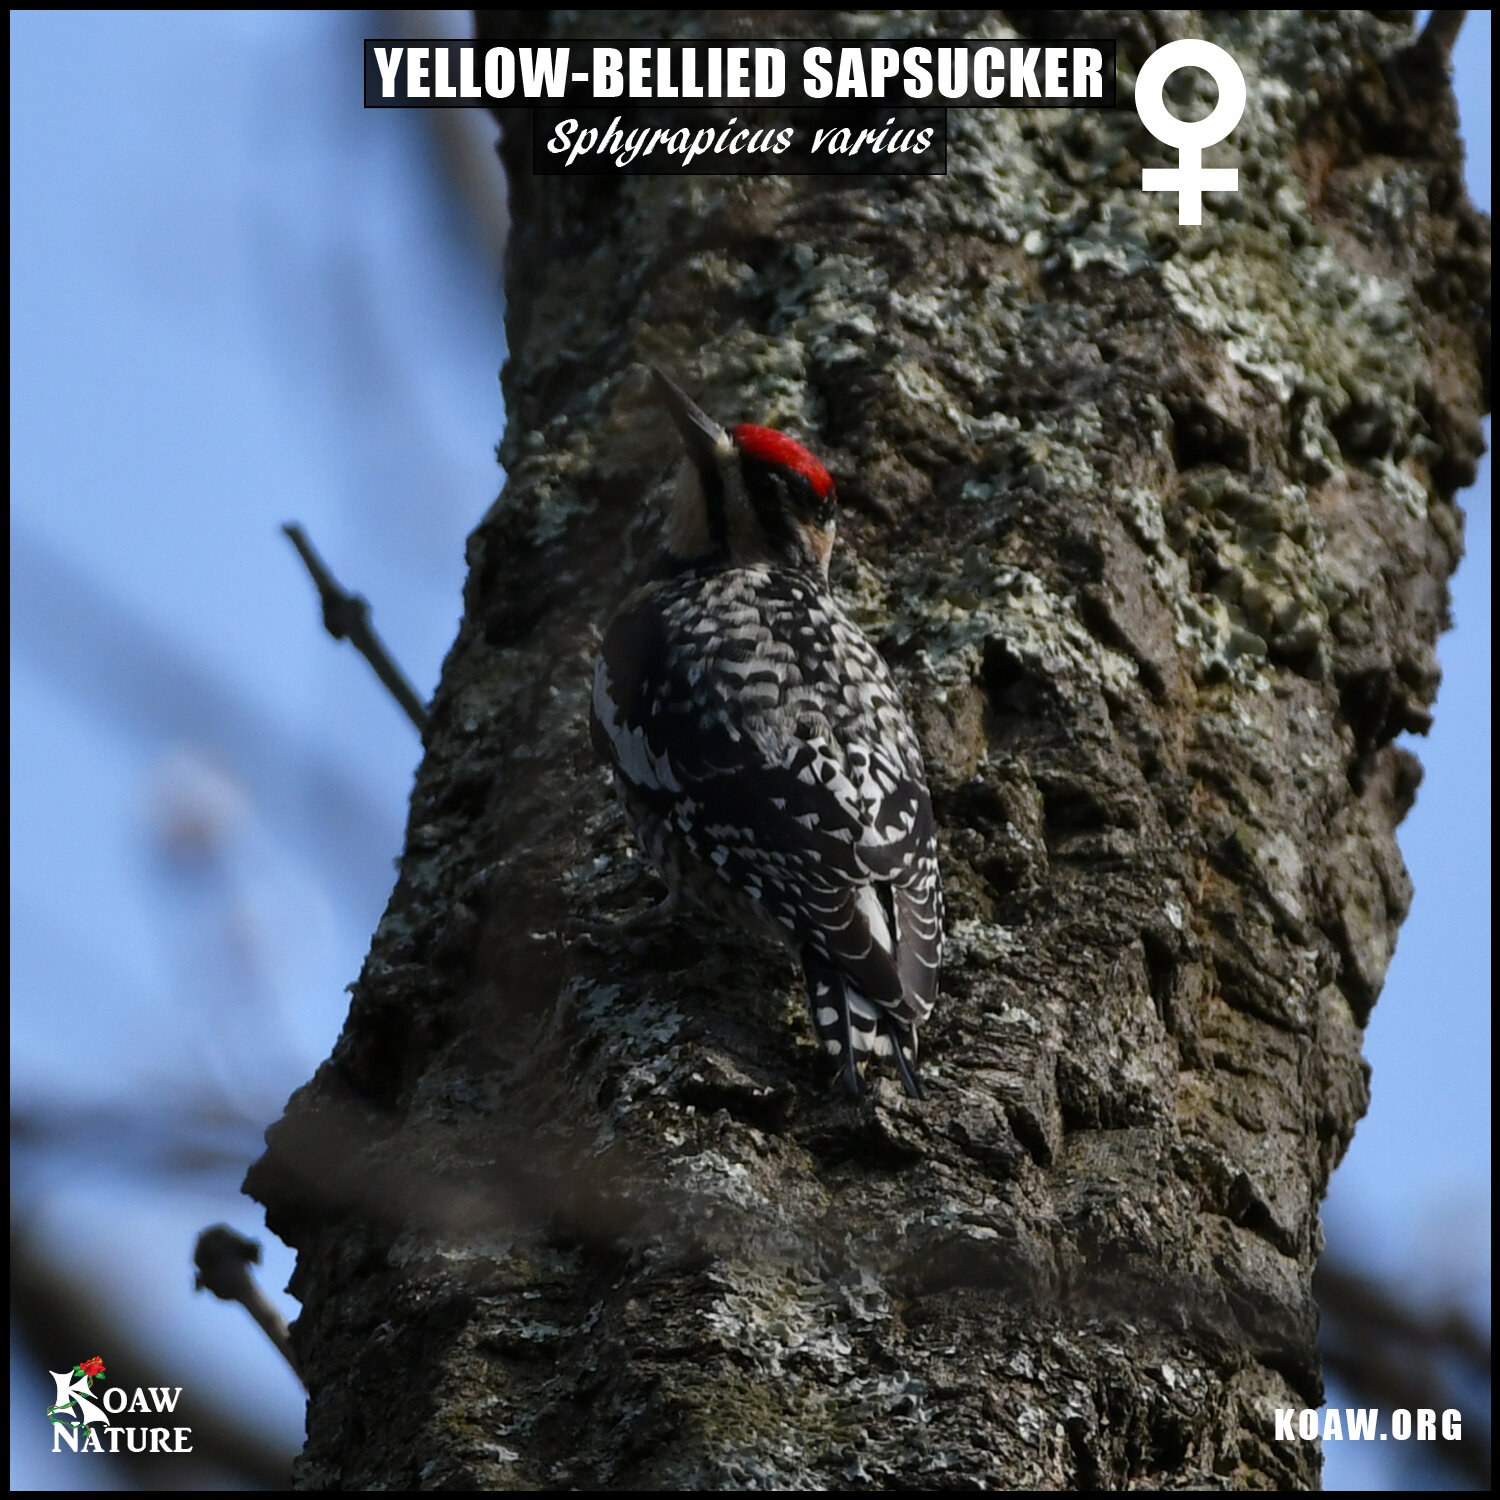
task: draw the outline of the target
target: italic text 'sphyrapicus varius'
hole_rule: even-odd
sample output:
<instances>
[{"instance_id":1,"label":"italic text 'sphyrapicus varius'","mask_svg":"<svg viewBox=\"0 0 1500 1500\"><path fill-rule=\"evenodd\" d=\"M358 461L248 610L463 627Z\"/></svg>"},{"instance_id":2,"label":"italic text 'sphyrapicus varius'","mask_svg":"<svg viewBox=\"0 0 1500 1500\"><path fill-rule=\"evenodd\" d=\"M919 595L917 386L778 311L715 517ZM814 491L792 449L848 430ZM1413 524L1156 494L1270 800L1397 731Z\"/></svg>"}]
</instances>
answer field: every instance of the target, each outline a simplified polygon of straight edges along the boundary
<instances>
[{"instance_id":1,"label":"italic text 'sphyrapicus varius'","mask_svg":"<svg viewBox=\"0 0 1500 1500\"><path fill-rule=\"evenodd\" d=\"M918 743L888 667L831 594L827 571L835 532L835 485L822 463L781 432L745 423L726 432L659 371L654 381L691 458L668 523L668 551L647 582L625 599L609 625L593 678L592 731L636 835L669 886L671 897L780 936L803 965L815 1029L852 1096L861 1092L860 1065L871 1055L889 1060L909 1094L918 1097L916 1028L929 1017L937 988L942 942L942 905L931 804Z\"/></svg>"}]
</instances>

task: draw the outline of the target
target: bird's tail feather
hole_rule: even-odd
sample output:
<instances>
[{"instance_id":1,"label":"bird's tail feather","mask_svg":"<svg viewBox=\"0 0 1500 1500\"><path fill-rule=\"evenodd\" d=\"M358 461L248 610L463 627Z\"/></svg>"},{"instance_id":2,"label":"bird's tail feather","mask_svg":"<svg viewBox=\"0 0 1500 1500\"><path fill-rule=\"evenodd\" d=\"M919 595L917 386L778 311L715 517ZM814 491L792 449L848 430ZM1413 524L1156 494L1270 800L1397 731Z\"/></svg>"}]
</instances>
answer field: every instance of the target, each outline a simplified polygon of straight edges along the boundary
<instances>
[{"instance_id":1,"label":"bird's tail feather","mask_svg":"<svg viewBox=\"0 0 1500 1500\"><path fill-rule=\"evenodd\" d=\"M916 1074L917 1042L915 1029L887 1008L871 1001L852 987L844 975L816 955L804 952L803 961L814 1028L826 1051L839 1063L845 1088L851 1097L859 1097L863 1091L858 1065L871 1055L892 1060L907 1094L915 1098L925 1097Z\"/></svg>"}]
</instances>

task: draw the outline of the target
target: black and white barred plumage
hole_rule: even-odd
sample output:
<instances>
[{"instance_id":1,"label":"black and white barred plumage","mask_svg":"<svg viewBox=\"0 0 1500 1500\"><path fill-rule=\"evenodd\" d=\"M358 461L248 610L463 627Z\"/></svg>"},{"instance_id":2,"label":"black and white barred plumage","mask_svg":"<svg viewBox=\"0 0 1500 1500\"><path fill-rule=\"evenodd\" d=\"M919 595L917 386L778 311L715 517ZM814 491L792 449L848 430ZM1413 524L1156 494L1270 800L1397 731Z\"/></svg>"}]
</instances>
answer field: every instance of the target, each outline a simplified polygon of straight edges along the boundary
<instances>
[{"instance_id":1,"label":"black and white barred plumage","mask_svg":"<svg viewBox=\"0 0 1500 1500\"><path fill-rule=\"evenodd\" d=\"M625 600L609 626L594 676L593 731L636 834L675 896L777 934L802 961L816 1031L854 1095L860 1091L858 1066L868 1054L887 1057L916 1097L916 1027L931 1014L941 953L941 899L932 812L918 743L886 664L830 594L827 571L834 526L834 481L807 451L779 432L746 425L726 434L659 373L658 388L686 442L694 464L669 527L669 551L654 577Z\"/></svg>"}]
</instances>

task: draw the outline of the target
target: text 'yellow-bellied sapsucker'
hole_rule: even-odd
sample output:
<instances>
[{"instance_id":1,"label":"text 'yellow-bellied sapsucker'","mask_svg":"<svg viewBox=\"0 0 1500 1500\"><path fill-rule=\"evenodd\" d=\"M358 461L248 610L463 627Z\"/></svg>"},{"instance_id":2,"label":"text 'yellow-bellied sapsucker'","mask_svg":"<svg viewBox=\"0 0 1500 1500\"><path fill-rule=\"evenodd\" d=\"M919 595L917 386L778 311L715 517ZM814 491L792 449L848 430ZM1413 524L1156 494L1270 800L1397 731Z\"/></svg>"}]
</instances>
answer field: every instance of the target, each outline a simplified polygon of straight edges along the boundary
<instances>
[{"instance_id":1,"label":"text 'yellow-bellied sapsucker'","mask_svg":"<svg viewBox=\"0 0 1500 1500\"><path fill-rule=\"evenodd\" d=\"M675 421L691 459L668 523L667 551L648 581L625 599L609 625L595 671L591 723L595 746L610 764L629 822L673 894L752 927L768 928L791 948L803 966L815 1029L853 1097L861 1092L859 1065L871 1054L891 1059L907 1092L918 1098L916 1028L931 1014L942 948L942 905L932 809L917 739L885 662L832 596L827 574L835 530L835 481L811 452L780 432L746 423L726 432L658 371L655 388Z\"/></svg>"}]
</instances>

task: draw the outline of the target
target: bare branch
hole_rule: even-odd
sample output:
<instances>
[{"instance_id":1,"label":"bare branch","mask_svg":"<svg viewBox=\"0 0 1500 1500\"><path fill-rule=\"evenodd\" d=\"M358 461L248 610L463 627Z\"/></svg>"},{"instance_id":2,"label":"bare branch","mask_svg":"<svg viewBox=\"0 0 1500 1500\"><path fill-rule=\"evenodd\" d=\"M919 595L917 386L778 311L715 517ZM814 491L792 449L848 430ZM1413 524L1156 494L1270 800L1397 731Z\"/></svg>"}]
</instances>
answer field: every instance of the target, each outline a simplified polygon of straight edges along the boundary
<instances>
[{"instance_id":1,"label":"bare branch","mask_svg":"<svg viewBox=\"0 0 1500 1500\"><path fill-rule=\"evenodd\" d=\"M1431 1313L1418 1309L1393 1288L1364 1273L1324 1261L1317 1270L1314 1285L1322 1316L1320 1343L1326 1369L1371 1404L1387 1409L1458 1409L1465 1415L1461 1439L1434 1444L1427 1456L1485 1489L1491 1485L1491 1435L1488 1422L1477 1413L1471 1395L1475 1375L1489 1383L1493 1351L1488 1334L1461 1310L1450 1308Z\"/></svg>"},{"instance_id":2,"label":"bare branch","mask_svg":"<svg viewBox=\"0 0 1500 1500\"><path fill-rule=\"evenodd\" d=\"M1324 1317L1341 1328L1371 1338L1398 1340L1425 1352L1460 1357L1476 1371L1489 1379L1492 1369L1492 1346L1489 1334L1461 1309L1452 1306L1431 1314L1418 1310L1387 1285L1366 1274L1325 1260L1316 1273L1315 1288Z\"/></svg>"},{"instance_id":3,"label":"bare branch","mask_svg":"<svg viewBox=\"0 0 1500 1500\"><path fill-rule=\"evenodd\" d=\"M249 1266L261 1260L260 1244L221 1223L201 1231L195 1247L194 1260L197 1270L195 1290L208 1290L222 1300L240 1302L267 1335L300 1378L287 1323L250 1274Z\"/></svg>"},{"instance_id":4,"label":"bare branch","mask_svg":"<svg viewBox=\"0 0 1500 1500\"><path fill-rule=\"evenodd\" d=\"M298 523L287 523L281 528L297 549L317 588L322 605L325 628L337 640L348 639L365 658L420 732L425 732L428 712L411 684L371 627L369 602L361 596L347 592L331 574Z\"/></svg>"},{"instance_id":5,"label":"bare branch","mask_svg":"<svg viewBox=\"0 0 1500 1500\"><path fill-rule=\"evenodd\" d=\"M42 1365L60 1349L109 1349L112 1367L134 1371L135 1383L147 1387L176 1385L173 1368L120 1321L109 1299L59 1268L26 1223L13 1219L10 1238L13 1329L36 1363ZM291 1455L280 1449L240 1416L195 1393L190 1393L193 1454L187 1457L128 1451L124 1443L116 1457L133 1483L145 1490L176 1488L195 1480L212 1488L223 1487L225 1475L260 1488L275 1490L288 1488Z\"/></svg>"},{"instance_id":6,"label":"bare branch","mask_svg":"<svg viewBox=\"0 0 1500 1500\"><path fill-rule=\"evenodd\" d=\"M1418 38L1419 45L1435 54L1446 64L1450 57L1467 14L1467 10L1434 10L1430 15Z\"/></svg>"}]
</instances>

